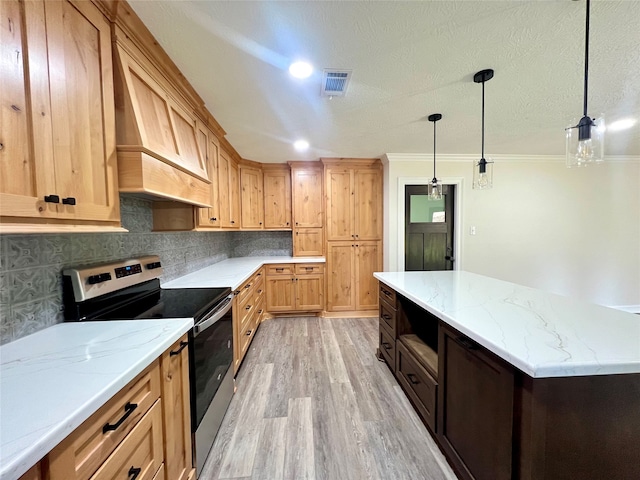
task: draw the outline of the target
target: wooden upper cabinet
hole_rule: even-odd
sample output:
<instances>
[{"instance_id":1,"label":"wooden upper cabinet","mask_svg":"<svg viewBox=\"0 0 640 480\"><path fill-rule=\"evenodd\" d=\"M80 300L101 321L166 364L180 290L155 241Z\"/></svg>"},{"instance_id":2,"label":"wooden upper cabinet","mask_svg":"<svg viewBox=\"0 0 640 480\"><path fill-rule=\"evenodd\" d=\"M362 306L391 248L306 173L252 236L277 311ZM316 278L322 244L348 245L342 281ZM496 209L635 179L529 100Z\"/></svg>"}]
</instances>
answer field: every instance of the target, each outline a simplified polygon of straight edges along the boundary
<instances>
[{"instance_id":1,"label":"wooden upper cabinet","mask_svg":"<svg viewBox=\"0 0 640 480\"><path fill-rule=\"evenodd\" d=\"M0 96L2 127L0 156L7 160L0 161L0 216L7 217L54 218L81 224L100 222L112 227L119 225L119 202L116 174L114 91L112 75L110 24L91 2L21 2L9 0L0 2L1 25L0 30Z\"/></svg>"},{"instance_id":2,"label":"wooden upper cabinet","mask_svg":"<svg viewBox=\"0 0 640 480\"><path fill-rule=\"evenodd\" d=\"M327 240L380 240L382 236L382 172L378 162L371 165L349 164L335 164L330 161L323 160L327 166L325 176L326 184Z\"/></svg>"},{"instance_id":3,"label":"wooden upper cabinet","mask_svg":"<svg viewBox=\"0 0 640 480\"><path fill-rule=\"evenodd\" d=\"M240 197L239 168L238 164L232 159L230 162L229 173L229 185L230 197L229 201L230 209L230 224L231 228L240 228L240 218L241 214L240 207Z\"/></svg>"},{"instance_id":4,"label":"wooden upper cabinet","mask_svg":"<svg viewBox=\"0 0 640 480\"><path fill-rule=\"evenodd\" d=\"M291 170L292 181L293 213L293 218L294 226L299 227L323 227L323 172L321 168L313 167L293 166Z\"/></svg>"},{"instance_id":5,"label":"wooden upper cabinet","mask_svg":"<svg viewBox=\"0 0 640 480\"><path fill-rule=\"evenodd\" d=\"M197 135L199 147L202 155L206 158L207 172L211 182L210 187L210 196L212 208L196 208L196 228L216 228L220 227L219 187L218 170L218 161L220 145L218 140L213 133L208 130L204 125L198 123Z\"/></svg>"},{"instance_id":6,"label":"wooden upper cabinet","mask_svg":"<svg viewBox=\"0 0 640 480\"><path fill-rule=\"evenodd\" d=\"M218 168L219 194L218 198L220 226L224 228L231 228L230 185L229 181L231 161L225 152L221 149L218 159Z\"/></svg>"},{"instance_id":7,"label":"wooden upper cabinet","mask_svg":"<svg viewBox=\"0 0 640 480\"><path fill-rule=\"evenodd\" d=\"M291 172L287 165L277 167L269 165L263 165L264 205L264 228L276 230L291 230L292 201L291 184Z\"/></svg>"},{"instance_id":8,"label":"wooden upper cabinet","mask_svg":"<svg viewBox=\"0 0 640 480\"><path fill-rule=\"evenodd\" d=\"M356 169L354 172L354 232L357 240L381 240L383 228L382 221L383 196L382 187L382 171L380 167L367 169Z\"/></svg>"},{"instance_id":9,"label":"wooden upper cabinet","mask_svg":"<svg viewBox=\"0 0 640 480\"><path fill-rule=\"evenodd\" d=\"M263 173L260 168L244 165L240 165L241 225L241 229L262 229L264 224L264 204L263 181Z\"/></svg>"},{"instance_id":10,"label":"wooden upper cabinet","mask_svg":"<svg viewBox=\"0 0 640 480\"><path fill-rule=\"evenodd\" d=\"M237 163L233 160L225 150L221 149L218 158L219 204L219 210L220 226L227 229L240 227L239 170Z\"/></svg>"},{"instance_id":11,"label":"wooden upper cabinet","mask_svg":"<svg viewBox=\"0 0 640 480\"><path fill-rule=\"evenodd\" d=\"M354 202L353 171L347 168L331 168L326 171L327 237L328 240L350 240L355 238L355 234L353 222L354 212Z\"/></svg>"}]
</instances>

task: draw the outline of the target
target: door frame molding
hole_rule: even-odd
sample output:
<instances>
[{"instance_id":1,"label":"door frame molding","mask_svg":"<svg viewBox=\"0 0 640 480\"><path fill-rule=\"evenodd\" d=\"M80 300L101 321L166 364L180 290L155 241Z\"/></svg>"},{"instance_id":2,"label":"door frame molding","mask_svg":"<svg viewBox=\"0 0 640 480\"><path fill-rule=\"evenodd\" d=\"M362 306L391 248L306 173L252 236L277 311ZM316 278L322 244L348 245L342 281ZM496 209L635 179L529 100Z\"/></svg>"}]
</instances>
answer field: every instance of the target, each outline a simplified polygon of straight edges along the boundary
<instances>
[{"instance_id":1,"label":"door frame molding","mask_svg":"<svg viewBox=\"0 0 640 480\"><path fill-rule=\"evenodd\" d=\"M405 187L408 185L429 185L432 179L427 177L398 177L398 187L397 191L398 195L398 218L397 257L397 271L404 271L405 259ZM443 177L439 179L443 185L455 185L454 226L453 225L454 237L454 255L453 270L462 270L461 240L462 228L462 218L461 209L463 197L463 191L464 177Z\"/></svg>"}]
</instances>

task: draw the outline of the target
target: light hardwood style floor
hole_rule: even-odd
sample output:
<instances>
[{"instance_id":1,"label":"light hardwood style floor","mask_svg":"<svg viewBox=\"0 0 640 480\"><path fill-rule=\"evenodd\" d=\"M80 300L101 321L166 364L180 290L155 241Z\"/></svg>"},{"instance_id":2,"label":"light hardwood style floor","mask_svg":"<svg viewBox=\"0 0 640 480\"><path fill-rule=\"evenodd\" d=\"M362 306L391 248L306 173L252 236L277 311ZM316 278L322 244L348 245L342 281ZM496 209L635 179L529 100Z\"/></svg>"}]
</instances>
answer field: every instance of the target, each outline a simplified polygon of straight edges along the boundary
<instances>
[{"instance_id":1,"label":"light hardwood style floor","mask_svg":"<svg viewBox=\"0 0 640 480\"><path fill-rule=\"evenodd\" d=\"M378 341L378 320L374 318L339 319L302 317L266 320L261 326L238 375L238 387L201 475L200 480L235 479L293 480L306 479L328 480L391 479L412 479L455 480L455 476L386 365L375 358Z\"/></svg>"}]
</instances>

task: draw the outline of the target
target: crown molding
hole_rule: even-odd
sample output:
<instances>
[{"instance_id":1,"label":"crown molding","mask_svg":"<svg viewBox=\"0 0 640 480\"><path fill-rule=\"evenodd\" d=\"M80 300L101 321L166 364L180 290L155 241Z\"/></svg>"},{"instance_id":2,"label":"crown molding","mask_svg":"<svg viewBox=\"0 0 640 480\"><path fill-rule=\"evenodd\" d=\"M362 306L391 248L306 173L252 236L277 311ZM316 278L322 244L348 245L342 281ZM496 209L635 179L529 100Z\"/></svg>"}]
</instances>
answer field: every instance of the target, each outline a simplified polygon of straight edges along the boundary
<instances>
[{"instance_id":1,"label":"crown molding","mask_svg":"<svg viewBox=\"0 0 640 480\"><path fill-rule=\"evenodd\" d=\"M497 163L556 163L565 163L565 155L548 155L496 154L487 156L487 158ZM397 162L416 162L433 161L433 153L387 153L383 155L382 159L385 164ZM437 156L437 162L443 162L460 163L477 161L480 156L469 154L441 154ZM640 156L630 155L621 155L617 156L605 156L604 163L640 163Z\"/></svg>"}]
</instances>

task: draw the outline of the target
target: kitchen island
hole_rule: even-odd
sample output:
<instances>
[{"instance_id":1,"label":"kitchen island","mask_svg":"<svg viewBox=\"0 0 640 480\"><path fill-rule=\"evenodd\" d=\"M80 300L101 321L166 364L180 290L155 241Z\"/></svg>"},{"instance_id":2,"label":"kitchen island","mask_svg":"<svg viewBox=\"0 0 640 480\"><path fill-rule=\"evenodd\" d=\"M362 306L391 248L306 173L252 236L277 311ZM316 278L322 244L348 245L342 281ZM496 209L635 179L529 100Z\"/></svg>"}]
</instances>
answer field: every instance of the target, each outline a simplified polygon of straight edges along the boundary
<instances>
[{"instance_id":1,"label":"kitchen island","mask_svg":"<svg viewBox=\"0 0 640 480\"><path fill-rule=\"evenodd\" d=\"M640 319L635 315L467 272L389 272L374 274L380 282L380 352L461 478L480 479L561 479L640 478L640 364Z\"/></svg>"}]
</instances>

